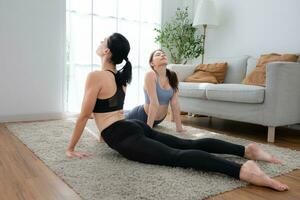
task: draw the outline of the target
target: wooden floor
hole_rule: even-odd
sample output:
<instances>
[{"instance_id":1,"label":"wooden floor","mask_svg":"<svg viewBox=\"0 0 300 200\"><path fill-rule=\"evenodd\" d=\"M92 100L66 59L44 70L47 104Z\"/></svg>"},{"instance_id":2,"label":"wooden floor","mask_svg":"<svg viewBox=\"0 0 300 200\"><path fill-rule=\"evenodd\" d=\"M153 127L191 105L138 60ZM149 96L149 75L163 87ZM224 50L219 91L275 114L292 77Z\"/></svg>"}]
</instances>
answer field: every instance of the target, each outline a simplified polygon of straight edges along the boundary
<instances>
[{"instance_id":1,"label":"wooden floor","mask_svg":"<svg viewBox=\"0 0 300 200\"><path fill-rule=\"evenodd\" d=\"M0 124L0 200L28 199L32 200L36 199L55 200L81 199L79 195L74 191L58 177L23 144L17 138L11 134L3 124ZM277 192L263 187L250 186L224 193L208 199L212 200L231 200L235 199L244 200L248 200L252 199L259 200L263 199L278 200L300 200L300 170L296 170L292 172L276 178L288 184L291 190L287 192ZM267 133L267 128L261 126L224 120L214 118L210 119L207 117L194 117L182 116L182 120L183 124L192 126L198 128L203 128L212 131L264 143L266 143ZM294 149L300 151L300 131L282 127L276 129L276 139L274 145Z\"/></svg>"},{"instance_id":2,"label":"wooden floor","mask_svg":"<svg viewBox=\"0 0 300 200\"><path fill-rule=\"evenodd\" d=\"M210 200L234 200L232 199L244 200L300 200L300 170L296 170L289 173L275 178L289 185L290 190L286 192L277 192L267 188L259 187L250 185L246 187L228 192L207 199ZM262 126L251 124L219 119L215 118L201 117L190 117L186 116L182 116L182 120L183 124L191 126L198 128L203 128L211 131L242 138L262 143L266 143L267 137L267 128ZM300 151L300 130L293 129L285 127L277 127L276 130L275 142L274 145L282 147L286 147L292 149Z\"/></svg>"},{"instance_id":3,"label":"wooden floor","mask_svg":"<svg viewBox=\"0 0 300 200\"><path fill-rule=\"evenodd\" d=\"M74 191L57 176L22 143L14 136L8 132L7 128L2 124L0 124L0 200L64 200L73 199L71 200L82 199Z\"/></svg>"}]
</instances>

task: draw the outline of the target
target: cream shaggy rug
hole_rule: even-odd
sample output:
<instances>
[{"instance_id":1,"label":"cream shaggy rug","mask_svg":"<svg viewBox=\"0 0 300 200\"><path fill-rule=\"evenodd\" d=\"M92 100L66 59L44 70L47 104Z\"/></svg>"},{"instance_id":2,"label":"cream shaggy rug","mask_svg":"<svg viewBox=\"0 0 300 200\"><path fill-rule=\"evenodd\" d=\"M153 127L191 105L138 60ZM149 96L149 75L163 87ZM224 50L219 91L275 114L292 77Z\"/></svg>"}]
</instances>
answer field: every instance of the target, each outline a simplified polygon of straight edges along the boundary
<instances>
[{"instance_id":1,"label":"cream shaggy rug","mask_svg":"<svg viewBox=\"0 0 300 200\"><path fill-rule=\"evenodd\" d=\"M92 157L84 159L71 159L66 157L65 153L74 125L74 121L70 120L59 120L53 121L29 123L7 123L6 125L10 131L14 134L43 161L48 166L77 192L80 194L83 199L92 200L96 199L117 200L136 200L134 199L154 200L161 199L166 200L170 199L191 200L198 200L246 185L244 182L236 180L225 175L200 171L189 169L175 168L145 164L130 161L124 158L116 152L112 150L104 143L99 143L93 135L99 135L96 127L93 121L89 121L80 141L77 146L77 150L94 153ZM300 153L289 149L276 147L272 145L260 144L262 148L275 155L284 161L285 165L276 165L263 162L258 162L259 166L271 176L275 176L286 173L300 167ZM204 130L194 128L185 126L187 133L179 136L186 138L199 138L208 137L217 138L240 144L246 145L251 141L222 135ZM172 135L177 135L175 131L174 123L164 122L156 128ZM241 163L245 162L244 159L227 155L223 155L228 159Z\"/></svg>"}]
</instances>

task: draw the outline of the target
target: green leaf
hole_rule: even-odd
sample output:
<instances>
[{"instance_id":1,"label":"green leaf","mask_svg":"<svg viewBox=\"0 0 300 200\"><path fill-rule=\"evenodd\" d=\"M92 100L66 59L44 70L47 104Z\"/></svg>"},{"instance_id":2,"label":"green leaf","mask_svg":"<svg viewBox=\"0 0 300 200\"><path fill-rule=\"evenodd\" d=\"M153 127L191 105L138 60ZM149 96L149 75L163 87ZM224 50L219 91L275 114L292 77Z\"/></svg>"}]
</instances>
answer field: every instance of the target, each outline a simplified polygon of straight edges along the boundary
<instances>
[{"instance_id":1,"label":"green leaf","mask_svg":"<svg viewBox=\"0 0 300 200\"><path fill-rule=\"evenodd\" d=\"M157 32L157 36L155 38L155 42L160 43L162 47L166 48L170 52L172 62L177 63L186 63L189 59L193 59L198 57L204 53L204 35L195 35L197 29L193 27L188 15L188 6L184 9L177 8L175 15L171 20L162 25L161 29L153 29Z\"/></svg>"}]
</instances>

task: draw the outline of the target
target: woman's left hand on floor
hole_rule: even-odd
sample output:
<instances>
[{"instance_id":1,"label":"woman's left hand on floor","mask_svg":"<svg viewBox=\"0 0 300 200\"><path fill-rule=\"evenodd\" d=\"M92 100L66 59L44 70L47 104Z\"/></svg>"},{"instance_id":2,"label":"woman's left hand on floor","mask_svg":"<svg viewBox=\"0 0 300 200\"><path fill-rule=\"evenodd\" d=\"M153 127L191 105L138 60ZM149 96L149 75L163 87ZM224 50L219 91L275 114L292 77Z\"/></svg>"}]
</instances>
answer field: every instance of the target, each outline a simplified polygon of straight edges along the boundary
<instances>
[{"instance_id":1,"label":"woman's left hand on floor","mask_svg":"<svg viewBox=\"0 0 300 200\"><path fill-rule=\"evenodd\" d=\"M67 156L71 158L74 157L82 158L86 157L90 157L92 154L91 153L81 152L77 152L69 150L67 150L66 153Z\"/></svg>"}]
</instances>

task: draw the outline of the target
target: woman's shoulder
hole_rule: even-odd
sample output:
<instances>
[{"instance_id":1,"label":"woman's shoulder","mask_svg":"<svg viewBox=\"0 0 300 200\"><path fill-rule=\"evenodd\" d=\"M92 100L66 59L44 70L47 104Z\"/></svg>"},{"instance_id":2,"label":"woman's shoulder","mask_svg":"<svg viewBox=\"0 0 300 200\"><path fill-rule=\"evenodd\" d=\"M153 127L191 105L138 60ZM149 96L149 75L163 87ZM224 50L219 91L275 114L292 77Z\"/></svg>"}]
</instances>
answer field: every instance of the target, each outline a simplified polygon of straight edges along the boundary
<instances>
[{"instance_id":1,"label":"woman's shoulder","mask_svg":"<svg viewBox=\"0 0 300 200\"><path fill-rule=\"evenodd\" d=\"M157 76L155 72L152 70L150 70L146 72L145 75L145 79L149 81L152 81L150 80L155 81L157 80Z\"/></svg>"},{"instance_id":2,"label":"woman's shoulder","mask_svg":"<svg viewBox=\"0 0 300 200\"><path fill-rule=\"evenodd\" d=\"M87 81L101 83L102 80L105 81L107 76L107 72L98 70L94 71L92 71L88 73L87 77Z\"/></svg>"},{"instance_id":3,"label":"woman's shoulder","mask_svg":"<svg viewBox=\"0 0 300 200\"><path fill-rule=\"evenodd\" d=\"M101 70L97 70L89 72L88 77L95 78L100 78L107 77L107 74L112 74L112 72Z\"/></svg>"}]
</instances>

